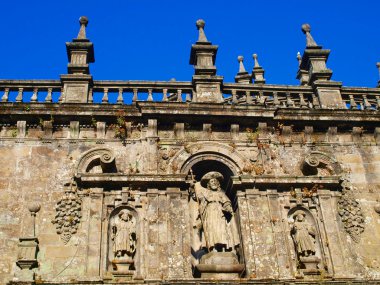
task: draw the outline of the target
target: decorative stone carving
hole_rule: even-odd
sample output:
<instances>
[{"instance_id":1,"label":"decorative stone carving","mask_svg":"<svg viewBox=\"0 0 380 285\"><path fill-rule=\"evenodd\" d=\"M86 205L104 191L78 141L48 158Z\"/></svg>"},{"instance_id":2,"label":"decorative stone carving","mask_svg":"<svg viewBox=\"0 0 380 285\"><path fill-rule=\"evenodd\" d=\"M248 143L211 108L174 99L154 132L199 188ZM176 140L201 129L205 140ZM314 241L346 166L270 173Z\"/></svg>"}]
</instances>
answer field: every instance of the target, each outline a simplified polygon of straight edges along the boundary
<instances>
[{"instance_id":1,"label":"decorative stone carving","mask_svg":"<svg viewBox=\"0 0 380 285\"><path fill-rule=\"evenodd\" d=\"M84 153L80 159L76 167L76 174L91 172L108 173L113 173L117 172L115 161L115 157L113 151L107 148L94 148Z\"/></svg>"},{"instance_id":2,"label":"decorative stone carving","mask_svg":"<svg viewBox=\"0 0 380 285\"><path fill-rule=\"evenodd\" d=\"M315 256L316 251L315 240L316 231L314 227L305 220L305 212L299 210L293 214L294 222L291 229L293 239L296 246L296 250L299 257Z\"/></svg>"},{"instance_id":3,"label":"decorative stone carving","mask_svg":"<svg viewBox=\"0 0 380 285\"><path fill-rule=\"evenodd\" d=\"M321 258L317 256L317 252L320 252L317 247L317 230L315 226L308 220L306 212L303 208L299 208L291 214L292 220L290 221L291 229L291 234L294 244L296 254L298 260L297 267L300 271L301 275L314 275L322 273L319 266Z\"/></svg>"},{"instance_id":4,"label":"decorative stone carving","mask_svg":"<svg viewBox=\"0 0 380 285\"><path fill-rule=\"evenodd\" d=\"M131 257L135 254L136 248L136 223L135 219L131 213L127 210L123 210L118 213L118 218L114 220L112 226L111 225L112 231L113 251L115 259L122 259Z\"/></svg>"},{"instance_id":5,"label":"decorative stone carving","mask_svg":"<svg viewBox=\"0 0 380 285\"><path fill-rule=\"evenodd\" d=\"M159 170L165 172L167 171L170 159L171 158L178 152L179 148L172 148L164 146L162 148L161 146L159 153L160 157L159 164Z\"/></svg>"},{"instance_id":6,"label":"decorative stone carving","mask_svg":"<svg viewBox=\"0 0 380 285\"><path fill-rule=\"evenodd\" d=\"M35 237L25 237L23 238L19 238L18 251L18 255L16 264L22 269L26 269L30 270L38 266L37 256L38 250L38 239Z\"/></svg>"},{"instance_id":7,"label":"decorative stone carving","mask_svg":"<svg viewBox=\"0 0 380 285\"><path fill-rule=\"evenodd\" d=\"M336 175L341 172L341 168L338 162L334 159L325 153L321 152L314 151L307 155L304 160L301 164L301 170L303 174L308 176L312 175L325 176L332 175Z\"/></svg>"},{"instance_id":8,"label":"decorative stone carving","mask_svg":"<svg viewBox=\"0 0 380 285\"><path fill-rule=\"evenodd\" d=\"M354 198L353 191L356 189L348 180L346 176L341 184L342 188L342 195L338 202L338 212L344 225L345 230L349 234L352 239L356 243L360 241L360 236L364 231L365 226L364 225L364 217L359 202Z\"/></svg>"},{"instance_id":9,"label":"decorative stone carving","mask_svg":"<svg viewBox=\"0 0 380 285\"><path fill-rule=\"evenodd\" d=\"M109 245L110 249L110 253L109 255L113 269L113 276L132 278L134 271L134 258L136 254L137 244L137 236L136 227L137 223L136 218L133 212L126 208L121 208L110 220L110 241Z\"/></svg>"},{"instance_id":10,"label":"decorative stone carving","mask_svg":"<svg viewBox=\"0 0 380 285\"><path fill-rule=\"evenodd\" d=\"M221 188L220 183L223 179L222 173L217 172L210 172L202 177L201 182L196 182L194 186L191 190L191 194L197 202L199 206L199 214L197 220L198 224L196 225L203 234L203 238L205 246L208 251L234 251L235 247L239 245L239 241L233 219L233 211L231 202ZM205 185L208 188L204 188Z\"/></svg>"},{"instance_id":11,"label":"decorative stone carving","mask_svg":"<svg viewBox=\"0 0 380 285\"><path fill-rule=\"evenodd\" d=\"M25 281L29 281L34 280L35 276L32 270L38 266L37 256L39 249L38 245L39 243L37 236L36 238L35 223L35 219L37 212L39 212L41 206L38 202L33 202L27 207L33 218L33 231L31 237L20 237L18 247L18 254L16 263L18 267L22 269L17 275L20 280Z\"/></svg>"},{"instance_id":12,"label":"decorative stone carving","mask_svg":"<svg viewBox=\"0 0 380 285\"><path fill-rule=\"evenodd\" d=\"M67 188L65 191L64 197L55 205L56 213L55 218L51 221L56 227L56 231L61 237L61 238L65 244L70 240L71 236L77 232L80 221L82 216L81 211L82 200L78 197L76 183L73 181L67 184L66 183Z\"/></svg>"},{"instance_id":13,"label":"decorative stone carving","mask_svg":"<svg viewBox=\"0 0 380 285\"><path fill-rule=\"evenodd\" d=\"M204 251L209 253L201 256L200 263L196 267L202 273L201 277L222 277L218 274L237 278L244 269L243 265L239 264L236 251L240 243L237 229L234 217L234 213L231 202L221 188L220 184L223 179L222 173L212 171L206 174L202 177L200 182L197 182L190 187L190 194L198 205L198 214L194 228L198 228L198 232Z\"/></svg>"}]
</instances>

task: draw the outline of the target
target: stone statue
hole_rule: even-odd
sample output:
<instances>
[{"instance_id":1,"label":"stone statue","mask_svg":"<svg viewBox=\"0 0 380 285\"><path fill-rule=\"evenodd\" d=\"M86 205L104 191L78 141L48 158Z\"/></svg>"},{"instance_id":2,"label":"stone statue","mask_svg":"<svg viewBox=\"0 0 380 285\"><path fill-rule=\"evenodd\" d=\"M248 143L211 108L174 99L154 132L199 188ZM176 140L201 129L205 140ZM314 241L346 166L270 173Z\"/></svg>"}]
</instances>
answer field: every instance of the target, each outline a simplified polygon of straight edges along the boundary
<instances>
[{"instance_id":1,"label":"stone statue","mask_svg":"<svg viewBox=\"0 0 380 285\"><path fill-rule=\"evenodd\" d=\"M197 222L195 226L199 229L202 242L209 252L214 251L221 252L230 251L234 251L239 244L239 240L234 219L234 214L231 203L229 199L221 188L220 183L223 179L222 173L217 172L209 172L202 177L200 182L197 182L190 187L190 194L196 201L198 205L198 213Z\"/></svg>"},{"instance_id":2,"label":"stone statue","mask_svg":"<svg viewBox=\"0 0 380 285\"><path fill-rule=\"evenodd\" d=\"M135 219L129 211L124 209L119 212L117 218L115 218L111 226L112 233L111 236L113 243L112 247L115 259L128 259L133 257L135 253L136 249L136 242L137 238L136 233L136 224Z\"/></svg>"},{"instance_id":3,"label":"stone statue","mask_svg":"<svg viewBox=\"0 0 380 285\"><path fill-rule=\"evenodd\" d=\"M314 227L305 220L305 216L306 216L304 211L296 211L293 216L294 220L291 231L294 242L296 246L296 250L299 257L304 257L315 256L316 252L316 246L315 242L316 231Z\"/></svg>"}]
</instances>

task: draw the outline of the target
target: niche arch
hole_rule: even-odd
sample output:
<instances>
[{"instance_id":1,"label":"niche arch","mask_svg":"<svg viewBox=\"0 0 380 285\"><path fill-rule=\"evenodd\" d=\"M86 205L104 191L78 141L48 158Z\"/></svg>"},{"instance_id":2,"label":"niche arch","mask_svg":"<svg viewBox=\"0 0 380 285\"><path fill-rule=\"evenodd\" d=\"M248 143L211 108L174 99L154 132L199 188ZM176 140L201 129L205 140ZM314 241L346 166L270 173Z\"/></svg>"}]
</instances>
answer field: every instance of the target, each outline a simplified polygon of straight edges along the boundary
<instances>
[{"instance_id":1,"label":"niche arch","mask_svg":"<svg viewBox=\"0 0 380 285\"><path fill-rule=\"evenodd\" d=\"M324 250L322 244L322 234L318 223L318 219L308 208L301 206L296 206L288 211L287 218L288 218L290 239L292 246L294 254L297 260L297 270L302 273L306 275L311 274L313 275L318 274L323 270L327 270L327 268L322 268L325 263L325 255ZM299 254L297 248L297 244L294 237L295 232L293 226L295 222L296 216L301 213L304 213L304 219L315 231L315 256L314 261L311 255L306 257Z\"/></svg>"},{"instance_id":2,"label":"niche arch","mask_svg":"<svg viewBox=\"0 0 380 285\"><path fill-rule=\"evenodd\" d=\"M194 165L200 161L207 160L219 161L229 167L234 175L238 175L242 173L242 166L246 163L246 158L233 148L230 146L225 144L214 142L199 142L195 143L188 144L182 149L178 152L175 155L170 161L168 166L168 171L178 170L179 173L184 174L189 174L190 170Z\"/></svg>"},{"instance_id":3,"label":"niche arch","mask_svg":"<svg viewBox=\"0 0 380 285\"><path fill-rule=\"evenodd\" d=\"M76 166L76 175L84 173L113 173L117 172L115 161L115 156L112 150L108 148L98 147L100 148L94 148L87 151L83 153Z\"/></svg>"},{"instance_id":4,"label":"niche arch","mask_svg":"<svg viewBox=\"0 0 380 285\"><path fill-rule=\"evenodd\" d=\"M107 231L106 242L106 271L111 272L116 277L119 275L127 274L128 275L133 276L137 275L141 266L141 252L142 248L141 231L141 224L139 216L137 211L132 207L128 205L121 205L112 210L109 214L107 219L108 223L106 226ZM130 214L134 220L135 226L135 253L131 257L132 263L128 262L128 263L123 264L119 262L115 262L116 258L115 258L113 249L113 244L114 240L112 235L114 230L115 220L119 218L119 216L123 211Z\"/></svg>"}]
</instances>

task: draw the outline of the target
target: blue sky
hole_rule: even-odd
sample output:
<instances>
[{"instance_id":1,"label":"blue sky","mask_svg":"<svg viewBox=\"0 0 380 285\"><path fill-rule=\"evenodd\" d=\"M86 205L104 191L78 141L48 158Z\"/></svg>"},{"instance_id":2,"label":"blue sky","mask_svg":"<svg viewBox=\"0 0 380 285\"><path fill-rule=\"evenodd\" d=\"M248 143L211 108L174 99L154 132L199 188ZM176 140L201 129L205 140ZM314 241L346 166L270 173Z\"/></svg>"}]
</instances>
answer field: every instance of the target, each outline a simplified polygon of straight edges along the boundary
<instances>
[{"instance_id":1,"label":"blue sky","mask_svg":"<svg viewBox=\"0 0 380 285\"><path fill-rule=\"evenodd\" d=\"M172 0L78 1L71 0L51 1L7 1L3 0L1 4L0 31L1 36L0 53L0 79L59 79L59 75L66 73L67 60L65 42L70 41L77 35L79 27L78 20L81 15L88 16L87 36L94 44L96 62L91 65L91 72L95 80L168 80L174 77L178 80L191 80L193 68L189 63L190 46L197 40L196 19L203 18L206 22L205 31L208 39L219 47L216 65L218 70L218 75L223 75L226 82L232 82L238 70L237 55L245 56L245 66L249 72L253 66L252 54L257 53L264 69L267 83L282 84L299 84L295 78L297 70L296 52L303 52L305 45L305 37L301 30L302 23L310 23L312 29L311 33L318 44L332 51L327 66L333 70L333 80L342 81L345 86L375 86L379 77L376 68L376 62L380 60L380 32L378 20L380 1L375 0L349 1L297 1L293 0L281 1L202 1L198 0L188 1Z\"/></svg>"}]
</instances>

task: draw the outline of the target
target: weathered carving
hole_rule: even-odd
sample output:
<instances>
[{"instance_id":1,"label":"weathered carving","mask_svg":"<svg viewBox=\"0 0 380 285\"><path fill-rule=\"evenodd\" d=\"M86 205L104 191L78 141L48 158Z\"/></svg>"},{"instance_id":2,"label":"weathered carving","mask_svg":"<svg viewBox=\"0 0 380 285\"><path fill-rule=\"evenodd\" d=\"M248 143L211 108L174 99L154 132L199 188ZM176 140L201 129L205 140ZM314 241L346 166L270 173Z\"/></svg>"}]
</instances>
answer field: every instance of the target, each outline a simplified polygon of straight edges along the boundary
<instances>
[{"instance_id":1,"label":"weathered carving","mask_svg":"<svg viewBox=\"0 0 380 285\"><path fill-rule=\"evenodd\" d=\"M131 213L127 210L123 210L118 213L118 218L113 221L112 227L112 233L111 237L113 242L113 248L114 258L119 259L128 259L131 257L133 257L136 251L136 223L135 219Z\"/></svg>"},{"instance_id":2,"label":"weathered carving","mask_svg":"<svg viewBox=\"0 0 380 285\"><path fill-rule=\"evenodd\" d=\"M291 216L292 218L290 222L291 230L291 234L294 244L296 254L298 260L297 267L300 271L301 275L313 275L322 273L319 266L321 259L317 254L318 251L320 255L321 250L318 249L317 240L318 233L316 227L312 224L312 220L307 218L307 214L303 208L298 208Z\"/></svg>"},{"instance_id":3,"label":"weathered carving","mask_svg":"<svg viewBox=\"0 0 380 285\"><path fill-rule=\"evenodd\" d=\"M164 146L162 148L161 146L159 153L160 157L159 164L159 170L164 171L164 172L167 171L170 159L171 158L178 152L179 148L172 148Z\"/></svg>"},{"instance_id":4,"label":"weathered carving","mask_svg":"<svg viewBox=\"0 0 380 285\"><path fill-rule=\"evenodd\" d=\"M293 214L294 222L291 228L292 235L296 248L297 253L299 257L303 257L314 256L316 252L316 247L315 242L316 231L314 227L305 220L305 212L298 210Z\"/></svg>"},{"instance_id":5,"label":"weathered carving","mask_svg":"<svg viewBox=\"0 0 380 285\"><path fill-rule=\"evenodd\" d=\"M65 191L64 197L55 205L56 213L55 218L51 221L56 227L56 231L61 237L61 238L65 244L69 241L72 235L76 233L82 216L81 211L81 206L82 202L77 193L77 188L75 182L71 182L66 184L67 188Z\"/></svg>"},{"instance_id":6,"label":"weathered carving","mask_svg":"<svg viewBox=\"0 0 380 285\"><path fill-rule=\"evenodd\" d=\"M338 202L338 212L344 225L345 230L350 236L354 242L360 242L360 236L364 231L364 219L360 204L354 197L353 192L356 188L352 185L346 176L341 184L342 188L342 195Z\"/></svg>"},{"instance_id":7,"label":"weathered carving","mask_svg":"<svg viewBox=\"0 0 380 285\"><path fill-rule=\"evenodd\" d=\"M137 222L135 214L132 210L124 207L116 210L115 214L110 218L109 235L109 260L112 265L113 270L112 273L119 278L124 278L131 279L135 272L134 261L137 249Z\"/></svg>"},{"instance_id":8,"label":"weathered carving","mask_svg":"<svg viewBox=\"0 0 380 285\"><path fill-rule=\"evenodd\" d=\"M201 241L201 246L204 251L209 253L202 255L199 263L196 267L201 273L201 277L218 277L237 278L244 269L243 265L239 263L238 257L236 251L240 243L234 217L234 213L231 202L221 188L220 183L223 179L222 173L212 171L206 174L202 177L200 182L196 182L190 189L190 194L196 201L198 205L198 214L194 228L198 229L198 235Z\"/></svg>"},{"instance_id":9,"label":"weathered carving","mask_svg":"<svg viewBox=\"0 0 380 285\"><path fill-rule=\"evenodd\" d=\"M107 148L94 148L84 153L78 163L76 169L76 174L89 172L110 173L114 173L117 171L115 162L115 158L114 154L112 150Z\"/></svg>"},{"instance_id":10,"label":"weathered carving","mask_svg":"<svg viewBox=\"0 0 380 285\"><path fill-rule=\"evenodd\" d=\"M320 176L333 175L339 174L341 172L341 168L339 164L336 160L324 153L315 151L307 155L304 160L301 164L301 170L303 174L308 176L311 175L316 175Z\"/></svg>"},{"instance_id":11,"label":"weathered carving","mask_svg":"<svg viewBox=\"0 0 380 285\"><path fill-rule=\"evenodd\" d=\"M199 213L196 226L200 230L206 249L209 251L234 251L239 244L239 240L234 222L233 215L234 215L231 202L221 188L220 183L223 179L222 173L216 172L210 172L202 177L201 182L196 182L193 188L190 189L190 193L196 200L199 206Z\"/></svg>"}]
</instances>

